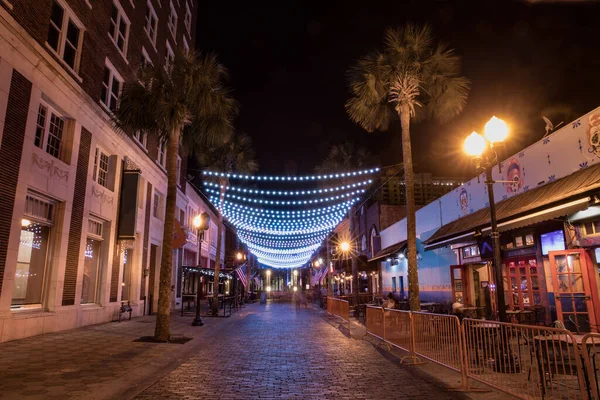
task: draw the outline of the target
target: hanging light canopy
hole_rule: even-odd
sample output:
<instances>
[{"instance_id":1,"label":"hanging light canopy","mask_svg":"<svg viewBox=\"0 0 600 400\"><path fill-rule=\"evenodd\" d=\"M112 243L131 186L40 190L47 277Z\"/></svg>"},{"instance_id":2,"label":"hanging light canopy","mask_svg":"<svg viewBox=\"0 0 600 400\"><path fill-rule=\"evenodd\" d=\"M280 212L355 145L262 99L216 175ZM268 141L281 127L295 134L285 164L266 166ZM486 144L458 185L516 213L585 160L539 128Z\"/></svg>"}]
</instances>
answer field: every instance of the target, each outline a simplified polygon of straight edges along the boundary
<instances>
[{"instance_id":1,"label":"hanging light canopy","mask_svg":"<svg viewBox=\"0 0 600 400\"><path fill-rule=\"evenodd\" d=\"M250 175L212 171L204 171L204 188L210 200L236 229L239 238L256 257L259 263L276 268L296 268L306 264L325 238L345 217L349 209L358 202L373 180L369 175L378 173L380 168L369 169L331 174L299 176L284 176Z\"/></svg>"}]
</instances>

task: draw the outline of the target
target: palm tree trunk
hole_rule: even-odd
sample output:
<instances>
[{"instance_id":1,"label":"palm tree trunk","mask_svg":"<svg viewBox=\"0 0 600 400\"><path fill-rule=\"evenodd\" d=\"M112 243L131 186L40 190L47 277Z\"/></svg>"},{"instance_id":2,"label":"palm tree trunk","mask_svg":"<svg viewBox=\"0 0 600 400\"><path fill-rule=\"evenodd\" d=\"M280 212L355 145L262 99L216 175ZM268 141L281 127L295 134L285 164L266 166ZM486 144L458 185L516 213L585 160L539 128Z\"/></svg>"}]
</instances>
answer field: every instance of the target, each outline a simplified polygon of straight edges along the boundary
<instances>
[{"instance_id":1,"label":"palm tree trunk","mask_svg":"<svg viewBox=\"0 0 600 400\"><path fill-rule=\"evenodd\" d=\"M172 249L174 222L176 208L177 186L177 163L180 131L179 127L174 127L169 134L167 145L167 174L168 180L166 205L164 221L159 287L158 306L155 333L155 339L161 341L168 341L170 336L170 309L172 273Z\"/></svg>"},{"instance_id":2,"label":"palm tree trunk","mask_svg":"<svg viewBox=\"0 0 600 400\"><path fill-rule=\"evenodd\" d=\"M219 305L218 297L219 291L219 277L221 266L221 250L223 245L222 241L223 223L223 216L221 211L225 195L225 187L227 183L224 179L220 179L220 184L221 188L218 206L218 217L219 219L218 224L217 243L215 265L213 284L213 300L211 306L211 313L214 317L218 315Z\"/></svg>"},{"instance_id":3,"label":"palm tree trunk","mask_svg":"<svg viewBox=\"0 0 600 400\"><path fill-rule=\"evenodd\" d=\"M407 224L407 251L408 273L408 287L410 299L410 307L412 311L420 311L419 285L418 276L416 241L416 211L414 193L414 176L412 158L410 131L410 111L408 105L403 105L400 112L400 116L402 133L402 148L405 177Z\"/></svg>"}]
</instances>

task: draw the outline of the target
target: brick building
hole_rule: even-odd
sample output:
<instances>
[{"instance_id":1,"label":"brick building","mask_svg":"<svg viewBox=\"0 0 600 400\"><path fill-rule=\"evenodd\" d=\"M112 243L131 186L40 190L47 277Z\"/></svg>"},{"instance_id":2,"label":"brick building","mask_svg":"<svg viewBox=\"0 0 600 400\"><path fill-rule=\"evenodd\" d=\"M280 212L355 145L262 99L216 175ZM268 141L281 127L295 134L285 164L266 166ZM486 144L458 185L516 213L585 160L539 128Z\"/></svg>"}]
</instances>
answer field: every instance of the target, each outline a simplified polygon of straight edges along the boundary
<instances>
[{"instance_id":1,"label":"brick building","mask_svg":"<svg viewBox=\"0 0 600 400\"><path fill-rule=\"evenodd\" d=\"M109 122L110 110L115 108L124 82L133 78L142 63L168 66L178 48L185 51L194 47L195 25L198 3L194 0L0 0L0 173L0 342L43 333L113 320L123 302L130 302L135 317L156 308L165 201L167 188L165 147L154 137L138 133L131 137L115 131ZM181 150L179 166L181 176L177 201L179 226L186 236L181 248L174 250L172 307L179 305L180 288L176 284L180 265L198 262L198 244L191 223L194 215L211 209L186 180L186 156ZM214 262L217 230L214 221L206 236L201 256Z\"/></svg>"}]
</instances>

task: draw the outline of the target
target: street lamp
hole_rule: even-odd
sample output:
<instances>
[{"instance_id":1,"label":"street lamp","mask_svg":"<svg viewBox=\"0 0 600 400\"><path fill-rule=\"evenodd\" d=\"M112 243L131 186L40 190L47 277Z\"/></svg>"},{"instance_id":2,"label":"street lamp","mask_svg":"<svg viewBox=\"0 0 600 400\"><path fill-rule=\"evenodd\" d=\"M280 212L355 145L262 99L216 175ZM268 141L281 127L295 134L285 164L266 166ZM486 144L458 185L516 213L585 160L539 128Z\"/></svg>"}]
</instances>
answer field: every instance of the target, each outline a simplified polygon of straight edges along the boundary
<instances>
[{"instance_id":1,"label":"street lamp","mask_svg":"<svg viewBox=\"0 0 600 400\"><path fill-rule=\"evenodd\" d=\"M271 284L270 279L271 271L269 270L266 271L267 279L267 289L266 287L267 292L270 292L271 290Z\"/></svg>"},{"instance_id":2,"label":"street lamp","mask_svg":"<svg viewBox=\"0 0 600 400\"><path fill-rule=\"evenodd\" d=\"M201 266L201 262L202 258L201 254L202 248L202 244L204 233L208 228L210 220L209 214L205 212L196 216L193 221L193 224L197 231L198 242L199 244L199 249L198 253L199 257L199 266ZM200 283L200 270L198 270L198 284L197 289L196 310L196 314L194 319L191 326L203 326L204 323L200 315L201 288Z\"/></svg>"},{"instance_id":3,"label":"street lamp","mask_svg":"<svg viewBox=\"0 0 600 400\"><path fill-rule=\"evenodd\" d=\"M240 261L243 259L243 254L240 252L239 251L236 255L237 260Z\"/></svg>"},{"instance_id":4,"label":"street lamp","mask_svg":"<svg viewBox=\"0 0 600 400\"><path fill-rule=\"evenodd\" d=\"M350 246L349 242L345 241L341 243L340 244L340 248L342 252L347 253L349 251L350 247Z\"/></svg>"},{"instance_id":5,"label":"street lamp","mask_svg":"<svg viewBox=\"0 0 600 400\"><path fill-rule=\"evenodd\" d=\"M506 123L500 119L494 116L486 124L484 130L484 137L475 132L471 133L465 140L464 145L465 152L472 157L474 163L478 174L485 171L486 177L485 182L487 186L491 224L491 233L493 252L493 265L496 284L496 297L499 321L506 322L506 316L503 279L501 268L501 260L499 234L497 226L496 211L493 188L494 180L492 174L493 167L497 164L499 172L501 172L501 163L499 163L499 154L504 145L504 141L508 135L508 127Z\"/></svg>"}]
</instances>

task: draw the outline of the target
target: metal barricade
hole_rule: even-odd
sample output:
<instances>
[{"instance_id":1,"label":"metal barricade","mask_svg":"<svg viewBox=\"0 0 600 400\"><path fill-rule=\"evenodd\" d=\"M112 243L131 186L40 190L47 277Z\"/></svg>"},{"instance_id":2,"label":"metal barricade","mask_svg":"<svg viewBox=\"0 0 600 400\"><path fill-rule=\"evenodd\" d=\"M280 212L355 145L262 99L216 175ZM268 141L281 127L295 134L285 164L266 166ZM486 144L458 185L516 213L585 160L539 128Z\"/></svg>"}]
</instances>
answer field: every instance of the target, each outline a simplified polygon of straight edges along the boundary
<instances>
[{"instance_id":1,"label":"metal barricade","mask_svg":"<svg viewBox=\"0 0 600 400\"><path fill-rule=\"evenodd\" d=\"M349 322L349 302L347 301L334 298L329 298L327 305L327 310L330 315L336 316L342 319L347 322Z\"/></svg>"},{"instance_id":2,"label":"metal barricade","mask_svg":"<svg viewBox=\"0 0 600 400\"><path fill-rule=\"evenodd\" d=\"M461 388L466 389L468 385L464 340L459 319L455 316L420 312L412 312L414 353L416 355L461 373L462 380Z\"/></svg>"},{"instance_id":3,"label":"metal barricade","mask_svg":"<svg viewBox=\"0 0 600 400\"><path fill-rule=\"evenodd\" d=\"M582 338L581 351L584 362L584 366L586 371L586 378L585 382L587 386L589 397L594 400L600 400L600 376L599 372L600 368L600 333L589 333Z\"/></svg>"},{"instance_id":4,"label":"metal barricade","mask_svg":"<svg viewBox=\"0 0 600 400\"><path fill-rule=\"evenodd\" d=\"M543 398L548 399L587 399L584 379L583 366L579 346L575 337L571 332L561 329L505 323L472 319L463 319L462 330L466 351L467 374L470 378L523 399Z\"/></svg>"},{"instance_id":5,"label":"metal barricade","mask_svg":"<svg viewBox=\"0 0 600 400\"><path fill-rule=\"evenodd\" d=\"M392 309L385 309L384 314L384 340L391 345L408 352L414 355L413 338L413 334L411 320L411 313L412 312Z\"/></svg>"},{"instance_id":6,"label":"metal barricade","mask_svg":"<svg viewBox=\"0 0 600 400\"><path fill-rule=\"evenodd\" d=\"M381 340L384 340L385 333L384 314L382 307L378 307L367 305L366 310L365 324L367 333Z\"/></svg>"}]
</instances>

